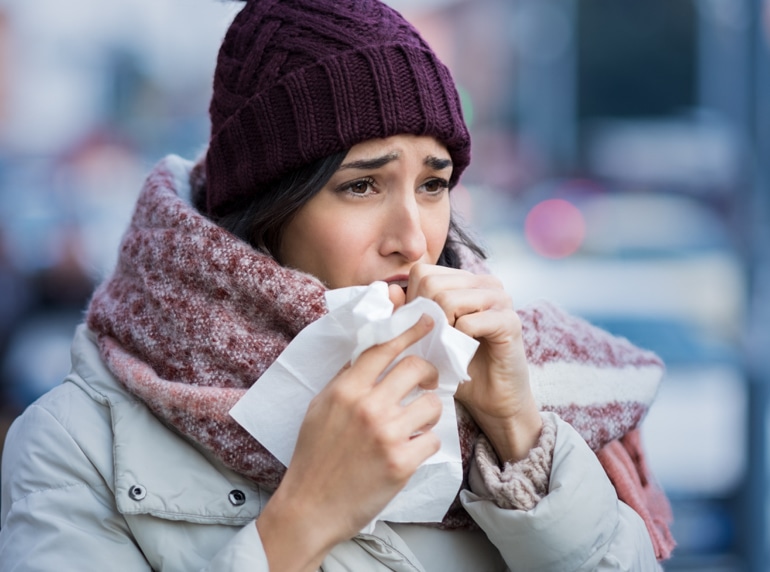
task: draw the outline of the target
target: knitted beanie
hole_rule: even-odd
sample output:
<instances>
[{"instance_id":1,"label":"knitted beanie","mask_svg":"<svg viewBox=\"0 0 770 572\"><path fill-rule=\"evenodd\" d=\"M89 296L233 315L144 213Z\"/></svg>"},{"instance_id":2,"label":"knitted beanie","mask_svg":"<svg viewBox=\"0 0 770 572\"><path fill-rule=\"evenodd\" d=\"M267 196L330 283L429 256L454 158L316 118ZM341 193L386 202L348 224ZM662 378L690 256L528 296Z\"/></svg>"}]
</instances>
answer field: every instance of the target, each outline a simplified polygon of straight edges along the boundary
<instances>
[{"instance_id":1,"label":"knitted beanie","mask_svg":"<svg viewBox=\"0 0 770 572\"><path fill-rule=\"evenodd\" d=\"M229 27L218 54L210 111L212 132L206 159L208 213L218 215L225 214L291 171L367 140L400 134L433 135L447 147L454 165L452 186L470 161L470 137L462 115L460 101L451 74L417 32L398 12L376 0L248 0Z\"/></svg>"}]
</instances>

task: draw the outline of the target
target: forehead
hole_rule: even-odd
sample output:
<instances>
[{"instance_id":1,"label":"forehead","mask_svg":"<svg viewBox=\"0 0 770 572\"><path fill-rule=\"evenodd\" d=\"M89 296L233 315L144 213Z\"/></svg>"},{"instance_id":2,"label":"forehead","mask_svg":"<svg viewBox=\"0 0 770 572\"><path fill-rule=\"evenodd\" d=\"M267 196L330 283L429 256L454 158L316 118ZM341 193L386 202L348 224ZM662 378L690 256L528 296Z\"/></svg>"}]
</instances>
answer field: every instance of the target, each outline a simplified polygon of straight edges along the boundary
<instances>
[{"instance_id":1,"label":"forehead","mask_svg":"<svg viewBox=\"0 0 770 572\"><path fill-rule=\"evenodd\" d=\"M444 145L432 136L403 134L381 139L373 139L357 144L351 148L345 158L345 162L351 159L357 159L369 157L376 157L388 154L395 154L399 156L411 155L415 154L422 157L431 156L442 158L449 158L449 153Z\"/></svg>"}]
</instances>

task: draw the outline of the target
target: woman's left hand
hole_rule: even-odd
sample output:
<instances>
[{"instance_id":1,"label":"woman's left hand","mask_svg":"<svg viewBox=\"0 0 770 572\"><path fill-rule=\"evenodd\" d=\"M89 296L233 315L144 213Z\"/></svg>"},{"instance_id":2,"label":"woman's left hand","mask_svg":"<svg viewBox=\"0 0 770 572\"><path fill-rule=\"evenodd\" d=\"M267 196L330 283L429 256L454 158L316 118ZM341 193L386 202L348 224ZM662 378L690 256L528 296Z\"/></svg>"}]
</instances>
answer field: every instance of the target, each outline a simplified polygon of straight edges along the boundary
<instances>
[{"instance_id":1,"label":"woman's left hand","mask_svg":"<svg viewBox=\"0 0 770 572\"><path fill-rule=\"evenodd\" d=\"M418 263L411 269L406 295L397 286L391 286L391 299L397 307L420 296L433 300L442 308L450 324L481 343L468 368L470 381L459 384L455 398L465 406L494 446L502 462L524 459L538 440L542 426L540 415L530 387L528 367L522 339L521 324L510 298L496 278L490 275L476 275L466 271Z\"/></svg>"}]
</instances>

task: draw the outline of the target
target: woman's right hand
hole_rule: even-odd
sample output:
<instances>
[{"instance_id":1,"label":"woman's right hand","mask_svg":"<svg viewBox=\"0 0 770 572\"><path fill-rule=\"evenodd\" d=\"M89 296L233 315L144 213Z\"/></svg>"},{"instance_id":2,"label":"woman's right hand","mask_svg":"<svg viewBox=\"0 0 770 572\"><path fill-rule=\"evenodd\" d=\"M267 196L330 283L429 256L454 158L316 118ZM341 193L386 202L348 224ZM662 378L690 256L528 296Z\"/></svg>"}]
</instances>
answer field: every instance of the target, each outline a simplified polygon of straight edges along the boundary
<instances>
[{"instance_id":1,"label":"woman's right hand","mask_svg":"<svg viewBox=\"0 0 770 572\"><path fill-rule=\"evenodd\" d=\"M429 316L423 316L415 325L394 339L363 352L353 365L346 366L311 402L300 430L294 454L282 482L258 519L257 526L271 570L316 570L327 553L335 544L352 537L368 524L406 484L422 462L438 451L441 442L431 429L438 422L441 412L440 399L431 392L425 392L407 405L402 405L404 398L415 388L436 389L439 374L432 364L415 356L405 357L378 382L383 373L401 352L427 334L434 325Z\"/></svg>"}]
</instances>

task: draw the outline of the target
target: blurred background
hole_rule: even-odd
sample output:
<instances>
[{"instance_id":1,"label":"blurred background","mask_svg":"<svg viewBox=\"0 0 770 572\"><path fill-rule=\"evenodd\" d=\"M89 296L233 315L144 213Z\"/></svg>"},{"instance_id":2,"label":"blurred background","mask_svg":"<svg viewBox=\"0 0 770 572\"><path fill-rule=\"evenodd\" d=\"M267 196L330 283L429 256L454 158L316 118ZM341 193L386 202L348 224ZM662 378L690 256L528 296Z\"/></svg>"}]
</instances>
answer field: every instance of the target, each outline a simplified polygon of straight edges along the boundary
<instances>
[{"instance_id":1,"label":"blurred background","mask_svg":"<svg viewBox=\"0 0 770 572\"><path fill-rule=\"evenodd\" d=\"M673 503L678 548L665 569L713 572L769 570L768 415L770 368L770 0L391 0L422 32L456 76L473 139L473 162L452 199L491 252L490 266L503 280L518 306L542 297L660 354L668 368L657 402L642 426L650 463ZM167 153L194 158L204 151L209 129L207 108L218 44L240 3L215 0L0 0L0 438L22 408L68 373L70 338L94 286L114 265L117 246L146 172Z\"/></svg>"}]
</instances>

